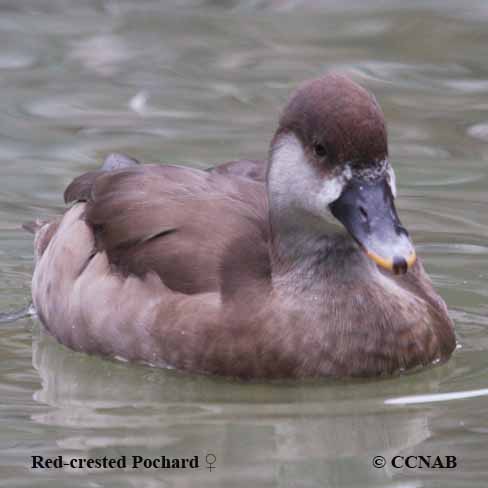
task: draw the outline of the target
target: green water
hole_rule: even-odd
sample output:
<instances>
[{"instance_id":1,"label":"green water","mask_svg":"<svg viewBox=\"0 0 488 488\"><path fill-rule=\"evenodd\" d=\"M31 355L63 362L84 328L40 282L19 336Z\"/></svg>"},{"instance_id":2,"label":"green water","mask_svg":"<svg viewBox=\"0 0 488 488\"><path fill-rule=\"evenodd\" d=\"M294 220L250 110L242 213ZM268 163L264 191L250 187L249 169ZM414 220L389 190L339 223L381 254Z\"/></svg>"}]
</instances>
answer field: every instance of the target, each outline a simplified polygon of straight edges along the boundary
<instances>
[{"instance_id":1,"label":"green water","mask_svg":"<svg viewBox=\"0 0 488 488\"><path fill-rule=\"evenodd\" d=\"M399 378L370 382L269 383L245 384L104 360L73 353L42 334L38 320L25 319L0 326L0 487L395 487L486 487L488 482L488 100L488 5L485 1L365 2L268 0L239 1L8 1L0 2L0 311L22 308L29 300L32 265L32 237L20 229L19 223L61 211L63 190L72 178L97 166L109 152L119 151L147 162L169 162L201 167L239 157L263 158L280 112L291 90L301 81L333 68L343 70L375 93L385 112L388 123L391 160L397 173L399 211L435 284L449 305L461 345L448 364ZM200 457L202 464L197 470L30 470L32 455L72 458L139 456ZM375 454L387 457L415 455L457 456L455 469L377 469L371 464ZM209 452L216 456L211 473L204 461Z\"/></svg>"}]
</instances>

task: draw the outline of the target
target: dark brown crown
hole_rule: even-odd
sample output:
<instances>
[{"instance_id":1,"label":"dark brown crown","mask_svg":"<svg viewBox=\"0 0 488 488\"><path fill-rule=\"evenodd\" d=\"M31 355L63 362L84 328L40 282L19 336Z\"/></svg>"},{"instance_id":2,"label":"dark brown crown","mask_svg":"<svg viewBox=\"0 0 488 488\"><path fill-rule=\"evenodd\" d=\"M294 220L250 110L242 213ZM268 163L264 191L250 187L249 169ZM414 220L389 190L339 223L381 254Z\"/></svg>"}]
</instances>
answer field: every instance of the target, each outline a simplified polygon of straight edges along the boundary
<instances>
[{"instance_id":1,"label":"dark brown crown","mask_svg":"<svg viewBox=\"0 0 488 488\"><path fill-rule=\"evenodd\" d=\"M305 148L311 151L318 145L325 149L325 158L329 164L342 164L349 161L356 166L368 166L384 160L387 156L387 136L383 113L374 97L363 88L345 76L333 73L305 83L296 90L281 117L278 133L293 131L301 140Z\"/></svg>"}]
</instances>

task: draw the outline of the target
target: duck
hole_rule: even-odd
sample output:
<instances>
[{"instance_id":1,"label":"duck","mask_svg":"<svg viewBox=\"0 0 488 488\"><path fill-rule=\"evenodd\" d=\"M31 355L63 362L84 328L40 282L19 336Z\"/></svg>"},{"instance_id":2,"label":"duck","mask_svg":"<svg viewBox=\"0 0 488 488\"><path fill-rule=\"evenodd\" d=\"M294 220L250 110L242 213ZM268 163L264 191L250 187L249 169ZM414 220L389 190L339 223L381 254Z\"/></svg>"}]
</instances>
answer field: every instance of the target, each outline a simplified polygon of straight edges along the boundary
<instances>
[{"instance_id":1,"label":"duck","mask_svg":"<svg viewBox=\"0 0 488 488\"><path fill-rule=\"evenodd\" d=\"M29 226L34 233L35 264L32 281L32 302L45 330L68 348L81 352L192 372L246 379L379 377L447 361L456 346L454 327L443 299L437 293L396 210L396 177L389 160L385 117L375 97L346 75L332 72L302 83L291 96L280 117L265 160L236 160L203 170L177 165L145 164L116 152L107 158L101 168L76 177L63 192L67 209L61 216Z\"/></svg>"}]
</instances>

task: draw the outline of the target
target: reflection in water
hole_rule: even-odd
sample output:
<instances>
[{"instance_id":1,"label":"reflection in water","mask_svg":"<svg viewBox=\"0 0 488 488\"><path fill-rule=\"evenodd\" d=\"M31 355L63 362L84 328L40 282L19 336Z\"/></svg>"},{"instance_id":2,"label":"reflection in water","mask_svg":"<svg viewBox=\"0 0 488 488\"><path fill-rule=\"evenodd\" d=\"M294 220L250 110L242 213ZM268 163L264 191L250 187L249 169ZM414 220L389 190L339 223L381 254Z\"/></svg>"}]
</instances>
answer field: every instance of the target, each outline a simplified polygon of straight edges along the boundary
<instances>
[{"instance_id":1,"label":"reflection in water","mask_svg":"<svg viewBox=\"0 0 488 488\"><path fill-rule=\"evenodd\" d=\"M235 477L235 469L243 470L242 483L265 483L276 482L276 486L291 486L290 482L311 473L316 482L309 486L347 486L366 480L376 484L393 478L392 467L377 469L371 466L373 456L381 454L387 458L412 449L430 436L429 421L434 412L427 410L384 409L382 398L393 385L389 381L377 383L318 382L269 384L231 382L227 380L112 362L75 353L59 345L49 336L42 334L34 344L33 362L42 380L42 389L35 393L35 400L54 407L47 412L33 415L32 421L51 427L61 427L68 432L56 437L52 454L62 452L68 456L94 457L100 452L113 452L129 455L143 451L146 456L187 456L211 451L218 457L219 479L223 486ZM424 383L412 385L412 391L424 388L432 390L436 381L435 374L426 376ZM214 483L202 470L203 482Z\"/></svg>"}]
</instances>

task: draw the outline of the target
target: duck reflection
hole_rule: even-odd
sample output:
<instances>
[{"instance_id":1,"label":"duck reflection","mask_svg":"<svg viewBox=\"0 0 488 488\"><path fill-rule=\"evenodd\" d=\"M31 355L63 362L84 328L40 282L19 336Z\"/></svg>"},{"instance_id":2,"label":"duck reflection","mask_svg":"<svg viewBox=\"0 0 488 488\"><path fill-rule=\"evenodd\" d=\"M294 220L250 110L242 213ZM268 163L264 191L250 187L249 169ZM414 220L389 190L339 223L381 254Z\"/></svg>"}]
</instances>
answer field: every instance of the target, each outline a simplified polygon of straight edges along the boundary
<instances>
[{"instance_id":1,"label":"duck reflection","mask_svg":"<svg viewBox=\"0 0 488 488\"><path fill-rule=\"evenodd\" d=\"M185 374L177 371L156 369L145 366L108 361L72 352L41 331L34 343L33 363L42 378L42 387L35 395L36 400L51 407L44 413L33 416L33 421L57 427L54 452L65 456L94 457L128 455L182 457L199 455L201 465L198 471L176 472L144 470L148 480L172 480L171 486L193 486L197 479L200 486L333 486L389 486L399 473L389 466L379 469L372 466L373 456L382 455L387 459L410 450L432 436L429 427L432 409L385 405L386 398L436 390L443 367L416 375L376 382L316 381L312 382L238 383L219 378ZM136 486L136 470L125 472L121 484L127 486ZM209 452L217 457L211 474L205 467L205 457ZM105 473L109 478L116 473Z\"/></svg>"}]
</instances>

